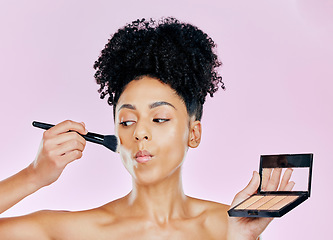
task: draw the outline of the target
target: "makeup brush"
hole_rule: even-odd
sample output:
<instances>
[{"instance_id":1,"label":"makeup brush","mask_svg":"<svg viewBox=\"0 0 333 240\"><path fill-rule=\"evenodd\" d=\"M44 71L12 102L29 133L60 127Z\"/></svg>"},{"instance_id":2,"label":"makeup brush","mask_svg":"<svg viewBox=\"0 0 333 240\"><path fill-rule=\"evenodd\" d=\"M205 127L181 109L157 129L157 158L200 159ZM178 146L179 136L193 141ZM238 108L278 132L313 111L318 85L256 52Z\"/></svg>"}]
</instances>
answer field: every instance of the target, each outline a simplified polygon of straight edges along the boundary
<instances>
[{"instance_id":1,"label":"makeup brush","mask_svg":"<svg viewBox=\"0 0 333 240\"><path fill-rule=\"evenodd\" d=\"M118 143L117 138L115 135L103 135L95 133L89 132L85 135L82 135L80 134L82 137L88 141L102 145L114 152L116 152ZM54 126L55 125L40 122L34 121L33 120L32 125L35 127L47 130Z\"/></svg>"}]
</instances>

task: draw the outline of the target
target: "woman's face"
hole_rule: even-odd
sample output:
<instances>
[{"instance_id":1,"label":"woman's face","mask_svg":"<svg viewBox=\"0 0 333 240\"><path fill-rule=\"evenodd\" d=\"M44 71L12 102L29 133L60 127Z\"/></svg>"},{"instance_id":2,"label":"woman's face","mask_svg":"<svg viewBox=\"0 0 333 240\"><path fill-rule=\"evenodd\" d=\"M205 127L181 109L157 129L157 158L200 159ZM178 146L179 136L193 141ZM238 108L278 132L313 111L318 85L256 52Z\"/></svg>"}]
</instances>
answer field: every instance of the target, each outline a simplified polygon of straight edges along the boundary
<instances>
[{"instance_id":1,"label":"woman's face","mask_svg":"<svg viewBox=\"0 0 333 240\"><path fill-rule=\"evenodd\" d=\"M188 149L190 119L187 112L186 107L181 99L169 85L164 84L156 79L145 76L137 80L131 81L126 87L119 99L116 108L115 120L116 132L120 141L119 151L124 165L132 176L136 183L141 184L155 183L171 176L181 165Z\"/></svg>"}]
</instances>

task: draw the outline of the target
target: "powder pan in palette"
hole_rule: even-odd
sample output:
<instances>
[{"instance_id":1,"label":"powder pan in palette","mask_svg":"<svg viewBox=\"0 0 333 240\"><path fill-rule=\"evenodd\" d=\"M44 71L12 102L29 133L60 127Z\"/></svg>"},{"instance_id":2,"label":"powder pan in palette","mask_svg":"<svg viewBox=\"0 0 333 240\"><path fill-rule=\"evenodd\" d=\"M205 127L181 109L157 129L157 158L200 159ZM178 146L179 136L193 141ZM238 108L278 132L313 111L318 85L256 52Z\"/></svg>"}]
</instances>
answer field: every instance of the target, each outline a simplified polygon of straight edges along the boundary
<instances>
[{"instance_id":1,"label":"powder pan in palette","mask_svg":"<svg viewBox=\"0 0 333 240\"><path fill-rule=\"evenodd\" d=\"M259 170L261 182L258 191L258 193L253 195L229 210L228 213L230 217L280 217L282 216L300 204L310 197L312 172L313 154L291 154L269 155L261 155L260 160L260 166ZM280 181L279 186L283 185L283 176L289 174L291 173L290 181L294 181L295 185L292 191L271 191L265 190L270 179L276 178Z\"/></svg>"}]
</instances>

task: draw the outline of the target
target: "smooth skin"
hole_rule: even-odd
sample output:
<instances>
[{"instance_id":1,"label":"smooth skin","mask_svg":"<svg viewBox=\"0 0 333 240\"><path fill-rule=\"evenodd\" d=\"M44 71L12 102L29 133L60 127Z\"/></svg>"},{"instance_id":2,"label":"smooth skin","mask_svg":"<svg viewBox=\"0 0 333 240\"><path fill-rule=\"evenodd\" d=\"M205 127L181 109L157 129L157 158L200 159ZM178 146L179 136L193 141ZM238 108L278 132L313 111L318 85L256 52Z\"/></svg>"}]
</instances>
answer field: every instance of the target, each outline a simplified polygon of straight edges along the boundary
<instances>
[{"instance_id":1,"label":"smooth skin","mask_svg":"<svg viewBox=\"0 0 333 240\"><path fill-rule=\"evenodd\" d=\"M156 79L145 76L140 79L131 81L126 87L120 98L116 107L115 124L115 131L120 141L119 152L124 165L132 177L133 189L128 195L95 209L77 212L49 211L42 211L20 217L0 219L0 239L4 240L9 239L42 239L49 240L53 239L70 240L81 239L142 239L146 240L153 239L257 239L272 219L264 218L228 218L227 211L230 206L218 203L193 198L185 195L182 187L181 176L182 165L189 147L194 148L200 144L201 136L201 123L188 116L185 105L179 96L167 85ZM40 149L34 162L20 172L0 183L0 212L3 212L21 200L39 189L52 183L57 180L66 166L70 163L81 158L86 142L77 132L83 134L87 132L84 124L67 120L44 132ZM254 172L252 179L246 188L237 194L231 206L233 206L255 193L259 185L259 174ZM267 178L266 186L274 191L278 188L281 173L274 173ZM137 152L149 152L148 161L142 162L136 160ZM290 176L283 176L282 191L292 187L293 183L289 182Z\"/></svg>"}]
</instances>

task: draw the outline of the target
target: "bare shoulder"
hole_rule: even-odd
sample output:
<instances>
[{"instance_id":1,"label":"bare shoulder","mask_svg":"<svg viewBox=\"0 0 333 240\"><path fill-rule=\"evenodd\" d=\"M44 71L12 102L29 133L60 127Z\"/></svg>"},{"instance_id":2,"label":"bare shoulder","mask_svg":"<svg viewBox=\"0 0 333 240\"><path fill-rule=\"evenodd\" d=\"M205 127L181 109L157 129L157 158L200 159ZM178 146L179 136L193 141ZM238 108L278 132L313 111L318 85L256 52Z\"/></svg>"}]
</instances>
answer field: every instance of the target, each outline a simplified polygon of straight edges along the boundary
<instances>
[{"instance_id":1,"label":"bare shoulder","mask_svg":"<svg viewBox=\"0 0 333 240\"><path fill-rule=\"evenodd\" d=\"M57 221L58 218L66 213L64 212L52 211L48 211L44 210L21 216L4 218L0 218L0 239L45 239L45 240L54 238L52 234L54 230L52 230L52 226L62 221Z\"/></svg>"},{"instance_id":2,"label":"bare shoulder","mask_svg":"<svg viewBox=\"0 0 333 240\"><path fill-rule=\"evenodd\" d=\"M50 239L48 235L44 230L41 216L45 214L41 212L37 212L35 213L18 217L9 217L0 219L0 239L4 240L9 239L28 239L26 240L33 239Z\"/></svg>"},{"instance_id":3,"label":"bare shoulder","mask_svg":"<svg viewBox=\"0 0 333 240\"><path fill-rule=\"evenodd\" d=\"M51 236L56 239L63 239L58 237L66 236L66 239L95 239L97 233L100 233L103 226L113 224L116 220L116 216L108 206L102 206L97 208L81 211L74 212L64 211L44 211L39 214L44 214L41 218L45 220L49 223L46 227L47 227L47 232L51 233ZM57 225L57 229L53 228Z\"/></svg>"},{"instance_id":4,"label":"bare shoulder","mask_svg":"<svg viewBox=\"0 0 333 240\"><path fill-rule=\"evenodd\" d=\"M198 199L194 198L190 198L192 202L192 205L196 207L194 208L203 215L204 219L204 226L210 234L212 236L217 239L223 239L225 236L227 231L228 223L228 215L227 211L229 210L230 206L216 202Z\"/></svg>"},{"instance_id":5,"label":"bare shoulder","mask_svg":"<svg viewBox=\"0 0 333 240\"><path fill-rule=\"evenodd\" d=\"M42 227L51 235L52 239L62 239L63 236L66 236L66 239L81 239L79 240L88 239L96 239L103 238L102 236L105 231L105 226L113 226L119 219L118 208L124 209L119 205L122 205L122 198L120 198L102 206L88 210L72 212L68 211L43 211L39 213L35 213L40 215L39 218L42 222L47 223ZM57 228L53 227L57 225Z\"/></svg>"},{"instance_id":6,"label":"bare shoulder","mask_svg":"<svg viewBox=\"0 0 333 240\"><path fill-rule=\"evenodd\" d=\"M94 234L98 231L100 227L107 222L112 222L112 214L106 212L102 206L94 209L74 212L66 211L57 211L45 210L18 217L4 218L0 219L0 239L4 240L7 239L27 239L25 240L34 239L79 239L93 239Z\"/></svg>"}]
</instances>

